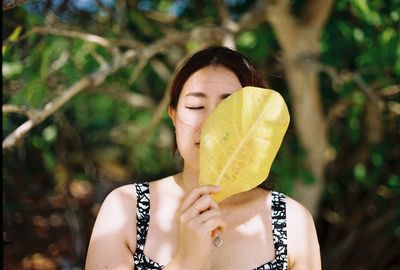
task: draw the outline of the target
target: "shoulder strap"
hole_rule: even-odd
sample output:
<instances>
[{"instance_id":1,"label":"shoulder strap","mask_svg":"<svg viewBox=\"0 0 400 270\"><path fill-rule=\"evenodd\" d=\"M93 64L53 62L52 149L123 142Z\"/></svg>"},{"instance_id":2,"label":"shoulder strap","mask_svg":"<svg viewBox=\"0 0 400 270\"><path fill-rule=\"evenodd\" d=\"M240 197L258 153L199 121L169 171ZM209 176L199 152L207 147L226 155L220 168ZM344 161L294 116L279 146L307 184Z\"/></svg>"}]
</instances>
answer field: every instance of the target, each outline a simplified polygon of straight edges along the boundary
<instances>
[{"instance_id":1,"label":"shoulder strap","mask_svg":"<svg viewBox=\"0 0 400 270\"><path fill-rule=\"evenodd\" d=\"M149 184L147 181L142 183L135 183L134 185L136 189L137 201L136 215L137 243L137 250L143 253L147 235L149 225L150 217L150 207Z\"/></svg>"},{"instance_id":2,"label":"shoulder strap","mask_svg":"<svg viewBox=\"0 0 400 270\"><path fill-rule=\"evenodd\" d=\"M276 261L280 268L278 269L283 269L288 270L287 245L287 237L286 214L286 206L285 195L276 191L272 191L272 222L273 238L275 250Z\"/></svg>"}]
</instances>

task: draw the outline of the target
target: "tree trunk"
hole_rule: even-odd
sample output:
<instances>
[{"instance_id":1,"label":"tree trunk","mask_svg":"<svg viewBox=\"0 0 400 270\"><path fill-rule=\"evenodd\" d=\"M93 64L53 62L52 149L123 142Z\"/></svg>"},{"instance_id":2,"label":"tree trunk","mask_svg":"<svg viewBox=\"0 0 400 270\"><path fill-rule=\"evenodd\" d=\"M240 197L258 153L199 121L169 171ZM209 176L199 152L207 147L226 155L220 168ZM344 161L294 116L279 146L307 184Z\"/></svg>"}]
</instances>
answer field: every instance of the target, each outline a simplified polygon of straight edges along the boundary
<instances>
[{"instance_id":1,"label":"tree trunk","mask_svg":"<svg viewBox=\"0 0 400 270\"><path fill-rule=\"evenodd\" d=\"M308 185L301 181L296 182L293 197L303 204L315 216L317 212L319 202L324 186L324 172L326 164L326 151L328 147L328 142L326 120L323 112L319 88L318 71L312 67L313 62L317 59L320 53L319 41L321 30L332 8L333 0L309 1L300 18L295 17L290 11L290 1L286 0L270 2L266 5L266 17L272 26L282 49L284 66L292 100L292 114L295 128L301 144L307 152L305 163L306 167L310 170L315 180L312 185Z\"/></svg>"}]
</instances>

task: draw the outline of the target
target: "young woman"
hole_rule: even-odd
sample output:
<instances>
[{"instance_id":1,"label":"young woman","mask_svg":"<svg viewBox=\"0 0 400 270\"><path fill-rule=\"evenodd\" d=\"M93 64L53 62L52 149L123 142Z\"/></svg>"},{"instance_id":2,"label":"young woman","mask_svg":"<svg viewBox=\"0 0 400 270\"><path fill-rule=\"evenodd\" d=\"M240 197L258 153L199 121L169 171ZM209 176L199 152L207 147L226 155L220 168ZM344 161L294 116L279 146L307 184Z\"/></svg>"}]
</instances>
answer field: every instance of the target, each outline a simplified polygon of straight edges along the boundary
<instances>
[{"instance_id":1,"label":"young woman","mask_svg":"<svg viewBox=\"0 0 400 270\"><path fill-rule=\"evenodd\" d=\"M196 53L186 61L177 73L171 85L171 98L169 113L175 127L177 149L183 159L183 169L180 173L155 181L123 186L112 191L105 200L98 215L92 234L87 255L86 269L174 269L209 270L285 269L308 270L321 269L319 246L315 228L311 215L304 207L292 199L280 193L257 188L227 198L218 205L211 199L210 194L220 191L218 186L198 186L200 132L202 124L211 111L226 97L245 86L265 87L263 78L246 57L235 51L224 47L211 47Z\"/></svg>"}]
</instances>

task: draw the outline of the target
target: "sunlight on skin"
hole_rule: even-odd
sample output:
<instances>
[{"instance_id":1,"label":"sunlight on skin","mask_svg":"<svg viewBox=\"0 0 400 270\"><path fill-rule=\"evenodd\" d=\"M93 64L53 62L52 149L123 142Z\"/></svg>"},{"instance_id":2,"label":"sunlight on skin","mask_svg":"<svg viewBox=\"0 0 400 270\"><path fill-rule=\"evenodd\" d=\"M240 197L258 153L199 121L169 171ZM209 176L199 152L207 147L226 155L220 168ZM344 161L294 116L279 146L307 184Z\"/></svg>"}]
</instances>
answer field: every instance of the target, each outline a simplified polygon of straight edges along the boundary
<instances>
[{"instance_id":1,"label":"sunlight on skin","mask_svg":"<svg viewBox=\"0 0 400 270\"><path fill-rule=\"evenodd\" d=\"M171 251L173 248L171 243L163 243L159 248L157 251L156 256L157 257L159 262L165 265L173 258L169 255L173 253Z\"/></svg>"},{"instance_id":2,"label":"sunlight on skin","mask_svg":"<svg viewBox=\"0 0 400 270\"><path fill-rule=\"evenodd\" d=\"M252 216L249 220L242 224L236 227L235 230L236 231L241 234L245 236L250 236L255 234L259 235L259 239L266 239L265 225L260 215ZM251 230L248 229L251 228ZM265 243L266 242L262 243L265 244Z\"/></svg>"},{"instance_id":3,"label":"sunlight on skin","mask_svg":"<svg viewBox=\"0 0 400 270\"><path fill-rule=\"evenodd\" d=\"M166 196L158 196L159 200L153 205L151 205L151 209L156 210L152 216L155 221L153 224L157 224L157 230L161 232L161 235L169 235L177 229L174 226L174 222L165 222L175 218L175 213L178 209L179 206L173 198L180 197L184 196L184 192L178 189L178 192L174 192ZM162 264L167 264L170 260L175 248L175 243L168 241L159 241L156 245L152 244L151 252L156 260ZM166 181L158 183L160 189L167 190L169 187ZM157 209L161 209L168 204L168 211L157 211Z\"/></svg>"},{"instance_id":4,"label":"sunlight on skin","mask_svg":"<svg viewBox=\"0 0 400 270\"><path fill-rule=\"evenodd\" d=\"M156 211L154 217L158 222L159 228L164 232L170 233L174 229L173 224L165 221L170 219L172 214L173 214L178 210L179 206L174 198L184 196L184 190L178 189L173 192L169 192L168 196L159 196L158 200L155 205L151 205L150 211L152 211L152 208L157 209L164 208L161 206L169 205L169 211ZM169 190L169 185L167 181L157 183L159 186L158 188L162 190Z\"/></svg>"},{"instance_id":5,"label":"sunlight on skin","mask_svg":"<svg viewBox=\"0 0 400 270\"><path fill-rule=\"evenodd\" d=\"M103 209L99 214L102 212L107 212L108 214L107 219L114 221L112 222L104 222L99 226L96 227L96 231L95 238L101 239L110 235L116 234L120 234L128 222L126 216L122 214L126 211L124 203L122 199L116 196L112 199L117 201L113 205L113 209ZM107 208L110 204L104 204ZM109 214L112 213L112 215Z\"/></svg>"},{"instance_id":6,"label":"sunlight on skin","mask_svg":"<svg viewBox=\"0 0 400 270\"><path fill-rule=\"evenodd\" d=\"M155 213L155 219L159 220L158 221L158 224L160 229L165 232L170 232L173 228L173 224L166 222L162 222L170 219L170 215L171 215L170 211L157 211L157 213ZM159 203L161 205L174 205L174 201L172 200L168 200L167 198L163 198Z\"/></svg>"},{"instance_id":7,"label":"sunlight on skin","mask_svg":"<svg viewBox=\"0 0 400 270\"><path fill-rule=\"evenodd\" d=\"M104 226L98 229L96 234L93 238L93 240L102 239L111 235L115 235L120 234L123 227L124 226L112 226L104 227Z\"/></svg>"}]
</instances>

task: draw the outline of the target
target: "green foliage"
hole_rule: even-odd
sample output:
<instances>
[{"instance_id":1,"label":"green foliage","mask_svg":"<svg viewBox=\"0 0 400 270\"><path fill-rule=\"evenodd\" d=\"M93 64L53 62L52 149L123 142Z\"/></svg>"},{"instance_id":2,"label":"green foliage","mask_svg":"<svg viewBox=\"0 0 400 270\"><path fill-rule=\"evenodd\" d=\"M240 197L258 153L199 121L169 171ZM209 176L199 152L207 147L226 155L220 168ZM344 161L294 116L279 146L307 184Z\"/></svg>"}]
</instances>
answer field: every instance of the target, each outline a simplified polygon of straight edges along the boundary
<instances>
[{"instance_id":1,"label":"green foliage","mask_svg":"<svg viewBox=\"0 0 400 270\"><path fill-rule=\"evenodd\" d=\"M242 51L246 55L256 63L260 62L271 57L274 52L278 47L278 45L274 35L270 27L266 24L262 24L254 29L240 33L237 39L236 43L238 50Z\"/></svg>"},{"instance_id":2,"label":"green foliage","mask_svg":"<svg viewBox=\"0 0 400 270\"><path fill-rule=\"evenodd\" d=\"M312 185L315 181L315 180L305 163L307 153L305 151L299 144L298 140L293 135L290 129L285 138L286 143L284 143L279 151L271 168L271 178L272 184L276 186L278 189L287 194L292 194L294 189L294 185L295 181L302 181L308 185Z\"/></svg>"},{"instance_id":3,"label":"green foliage","mask_svg":"<svg viewBox=\"0 0 400 270\"><path fill-rule=\"evenodd\" d=\"M356 69L363 73L366 73L373 80L380 78L385 78L389 84L400 77L399 68L399 59L400 41L398 26L400 11L398 8L391 9L390 7L398 7L398 1L391 1L391 3L386 3L379 1L354 0L349 3L342 1L338 4L338 9L334 10L334 14L337 16L337 20L332 20L328 23L322 39L323 56L324 62L331 63L340 66L350 65L350 69ZM344 54L354 57L338 57ZM349 5L349 9L345 9L346 5Z\"/></svg>"},{"instance_id":4,"label":"green foliage","mask_svg":"<svg viewBox=\"0 0 400 270\"><path fill-rule=\"evenodd\" d=\"M112 187L135 181L159 179L176 171L176 163L173 158L173 126L165 110L159 124L153 129L147 130L155 112L155 106L134 106L125 99L117 98L115 93L133 93L153 101L156 107L162 99L169 84L164 75L172 74L182 57L198 48L201 44L189 38L177 46L171 46L154 57L166 71L163 75L150 63L145 63L136 80L131 81L132 73L139 65L135 62L115 72L98 86L85 90L70 100L52 116L29 132L28 136L13 149L3 153L3 173L7 232L20 224L25 228L32 228L32 223L27 214L38 216L38 212L71 211L84 218L81 222L91 228L97 206ZM365 89L352 78L348 77L335 83L330 76L322 72L320 85L324 114L330 117L336 105L343 105L342 109L329 123L330 158L325 176L327 183L321 205L320 232L328 231L331 236L321 239L322 254L342 254L327 248L329 239L334 238L336 246L340 235L352 235L351 228L364 228L371 219L378 220L397 204L400 197L398 111L399 94L387 90L400 82L400 0L337 0L322 33L320 62L338 71L338 76L351 73L358 75L379 99L382 136L380 142L372 143L367 140L369 119L367 113L371 102ZM63 27L76 31L100 36L111 40L136 40L148 47L171 30L189 30L201 25L220 24L221 20L214 1L139 0L135 1L115 1L113 5L93 8L89 10L75 6L75 1L65 1L65 7L49 1L48 14L44 14L44 2L30 1L25 5L3 12L3 103L36 109L40 109L83 77L97 71L103 61L110 64L114 57L109 49L84 39L30 31L36 26ZM262 70L271 88L281 91L293 111L279 44L269 24L264 22L235 35L236 48L247 56ZM314 179L305 162L307 154L299 143L294 126L289 132L271 169L270 179L281 190L292 195L295 181L302 181L312 186ZM3 139L27 120L27 116L19 113L3 113ZM225 4L235 20L254 6L254 1L242 0L225 0ZM71 197L72 182L93 187L84 199ZM293 13L300 16L308 0L292 0ZM395 219L390 221L390 227L381 229L386 233L393 233L398 239L400 230ZM65 198L55 209L50 207L58 197ZM37 250L26 251L25 241L17 250L34 254ZM54 250L54 238L43 250ZM133 48L120 46L120 53ZM20 216L26 215L26 220L19 224ZM43 232L35 243L43 241ZM28 254L18 254L18 260ZM329 219L332 212L337 219ZM63 209L72 204L74 209ZM58 252L72 254L71 250ZM35 233L43 229L34 227ZM369 209L377 209L374 215Z\"/></svg>"},{"instance_id":5,"label":"green foliage","mask_svg":"<svg viewBox=\"0 0 400 270\"><path fill-rule=\"evenodd\" d=\"M400 196L400 176L395 174L391 174L387 179L388 187L395 192L395 196Z\"/></svg>"},{"instance_id":6,"label":"green foliage","mask_svg":"<svg viewBox=\"0 0 400 270\"><path fill-rule=\"evenodd\" d=\"M11 101L13 104L20 105L25 105L30 106L34 108L38 108L43 107L46 96L47 89L40 79L38 78L39 79L34 79L27 84L26 84L24 88L20 90L13 96L12 97Z\"/></svg>"},{"instance_id":7,"label":"green foliage","mask_svg":"<svg viewBox=\"0 0 400 270\"><path fill-rule=\"evenodd\" d=\"M362 20L368 24L375 26L380 26L382 23L382 18L377 10L384 6L384 3L381 1L377 1L357 0L353 0L349 2L351 2L351 6L354 10L357 16L358 17Z\"/></svg>"},{"instance_id":8,"label":"green foliage","mask_svg":"<svg viewBox=\"0 0 400 270\"><path fill-rule=\"evenodd\" d=\"M17 26L8 38L7 41L7 42L5 45L3 42L2 51L3 58L8 48L8 44L7 43L13 43L17 40L21 33L22 29L22 27L21 26Z\"/></svg>"},{"instance_id":9,"label":"green foliage","mask_svg":"<svg viewBox=\"0 0 400 270\"><path fill-rule=\"evenodd\" d=\"M2 69L2 74L4 79L10 79L14 78L22 73L23 69L23 64L20 62L19 61L15 62L7 63L9 62L3 62Z\"/></svg>"}]
</instances>

